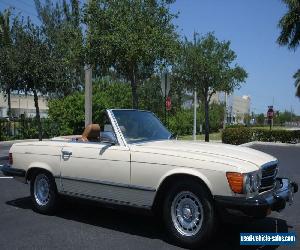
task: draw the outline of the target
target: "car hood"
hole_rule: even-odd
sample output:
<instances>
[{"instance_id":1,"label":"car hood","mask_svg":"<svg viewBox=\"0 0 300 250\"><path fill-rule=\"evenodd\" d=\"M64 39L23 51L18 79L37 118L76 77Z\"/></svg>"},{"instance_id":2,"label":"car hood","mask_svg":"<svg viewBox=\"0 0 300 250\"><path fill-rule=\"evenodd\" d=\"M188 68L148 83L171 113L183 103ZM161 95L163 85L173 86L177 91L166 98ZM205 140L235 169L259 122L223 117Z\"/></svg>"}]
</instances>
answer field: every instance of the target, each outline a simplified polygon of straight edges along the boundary
<instances>
[{"instance_id":1,"label":"car hood","mask_svg":"<svg viewBox=\"0 0 300 250\"><path fill-rule=\"evenodd\" d=\"M257 150L252 149L247 147L218 143L196 142L192 141L170 140L166 140L162 141L154 141L132 144L132 151L146 152L173 156L207 160L225 164L240 168L240 171L247 172L256 170L265 164L274 161L278 161L275 157ZM241 165L247 168L241 169Z\"/></svg>"}]
</instances>

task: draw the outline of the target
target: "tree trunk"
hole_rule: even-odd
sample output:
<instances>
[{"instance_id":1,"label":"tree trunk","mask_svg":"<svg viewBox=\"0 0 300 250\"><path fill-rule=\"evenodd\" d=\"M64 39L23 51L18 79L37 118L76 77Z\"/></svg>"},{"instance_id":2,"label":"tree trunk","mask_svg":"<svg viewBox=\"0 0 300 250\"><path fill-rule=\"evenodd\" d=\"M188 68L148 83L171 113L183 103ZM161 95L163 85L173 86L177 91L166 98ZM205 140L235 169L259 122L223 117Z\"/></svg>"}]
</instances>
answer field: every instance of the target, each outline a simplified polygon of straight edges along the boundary
<instances>
[{"instance_id":1,"label":"tree trunk","mask_svg":"<svg viewBox=\"0 0 300 250\"><path fill-rule=\"evenodd\" d=\"M131 82L132 98L132 108L134 109L138 109L138 100L137 85L136 77L134 72L132 72Z\"/></svg>"},{"instance_id":2,"label":"tree trunk","mask_svg":"<svg viewBox=\"0 0 300 250\"><path fill-rule=\"evenodd\" d=\"M7 88L6 92L7 94L8 107L8 111L7 114L10 119L12 114L11 109L11 92L10 88Z\"/></svg>"},{"instance_id":3,"label":"tree trunk","mask_svg":"<svg viewBox=\"0 0 300 250\"><path fill-rule=\"evenodd\" d=\"M36 110L36 119L38 126L38 132L39 140L42 141L42 126L40 117L40 113L38 101L38 96L36 90L33 90L34 96L34 102Z\"/></svg>"},{"instance_id":4,"label":"tree trunk","mask_svg":"<svg viewBox=\"0 0 300 250\"><path fill-rule=\"evenodd\" d=\"M209 124L209 100L208 102L207 97L205 97L204 100L205 116L205 141L208 142L209 142L209 129L210 131Z\"/></svg>"}]
</instances>

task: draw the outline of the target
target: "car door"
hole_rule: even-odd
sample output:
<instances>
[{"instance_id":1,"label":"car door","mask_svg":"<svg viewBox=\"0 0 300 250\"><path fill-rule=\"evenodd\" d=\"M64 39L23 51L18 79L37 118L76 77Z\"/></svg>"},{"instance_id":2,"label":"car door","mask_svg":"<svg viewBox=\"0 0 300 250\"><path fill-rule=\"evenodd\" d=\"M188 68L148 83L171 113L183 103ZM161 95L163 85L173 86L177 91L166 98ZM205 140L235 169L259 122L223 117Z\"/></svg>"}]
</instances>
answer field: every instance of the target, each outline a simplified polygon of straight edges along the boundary
<instances>
[{"instance_id":1,"label":"car door","mask_svg":"<svg viewBox=\"0 0 300 250\"><path fill-rule=\"evenodd\" d=\"M62 150L61 167L61 178L62 192L72 195L83 196L90 198L105 199L119 201L126 201L124 194L126 188L130 183L130 151L126 146L114 145L98 142L70 142L64 146Z\"/></svg>"}]
</instances>

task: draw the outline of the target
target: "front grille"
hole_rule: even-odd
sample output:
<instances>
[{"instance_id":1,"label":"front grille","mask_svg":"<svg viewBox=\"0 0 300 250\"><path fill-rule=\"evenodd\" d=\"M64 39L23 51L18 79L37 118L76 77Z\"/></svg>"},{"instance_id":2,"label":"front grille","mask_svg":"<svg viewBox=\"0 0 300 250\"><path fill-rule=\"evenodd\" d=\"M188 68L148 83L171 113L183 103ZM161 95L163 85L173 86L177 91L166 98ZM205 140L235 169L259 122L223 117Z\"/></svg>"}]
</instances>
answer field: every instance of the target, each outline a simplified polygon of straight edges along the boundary
<instances>
[{"instance_id":1,"label":"front grille","mask_svg":"<svg viewBox=\"0 0 300 250\"><path fill-rule=\"evenodd\" d=\"M278 171L278 167L276 162L275 164L263 166L262 169L262 174L261 185L259 191L261 192L269 190L273 188L275 183L275 179Z\"/></svg>"}]
</instances>

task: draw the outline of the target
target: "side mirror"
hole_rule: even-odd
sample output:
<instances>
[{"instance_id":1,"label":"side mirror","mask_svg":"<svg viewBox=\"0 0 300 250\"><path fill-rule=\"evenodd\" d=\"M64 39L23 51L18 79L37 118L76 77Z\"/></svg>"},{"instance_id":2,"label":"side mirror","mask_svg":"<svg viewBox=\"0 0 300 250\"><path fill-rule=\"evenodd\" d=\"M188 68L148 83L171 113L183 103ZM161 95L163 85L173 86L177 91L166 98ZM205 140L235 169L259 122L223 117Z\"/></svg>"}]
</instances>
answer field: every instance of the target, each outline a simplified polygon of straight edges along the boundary
<instances>
[{"instance_id":1,"label":"side mirror","mask_svg":"<svg viewBox=\"0 0 300 250\"><path fill-rule=\"evenodd\" d=\"M169 138L169 139L178 140L178 134L176 133L172 133Z\"/></svg>"},{"instance_id":2,"label":"side mirror","mask_svg":"<svg viewBox=\"0 0 300 250\"><path fill-rule=\"evenodd\" d=\"M110 131L102 131L104 132L100 132L100 142L107 143L114 145L117 144L117 140L114 133Z\"/></svg>"}]
</instances>

